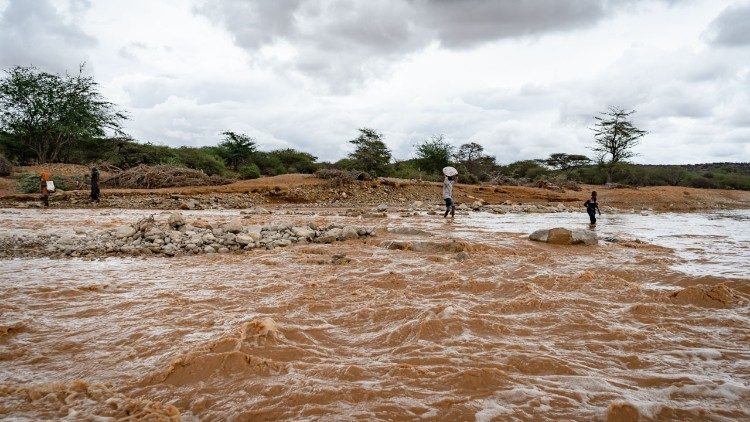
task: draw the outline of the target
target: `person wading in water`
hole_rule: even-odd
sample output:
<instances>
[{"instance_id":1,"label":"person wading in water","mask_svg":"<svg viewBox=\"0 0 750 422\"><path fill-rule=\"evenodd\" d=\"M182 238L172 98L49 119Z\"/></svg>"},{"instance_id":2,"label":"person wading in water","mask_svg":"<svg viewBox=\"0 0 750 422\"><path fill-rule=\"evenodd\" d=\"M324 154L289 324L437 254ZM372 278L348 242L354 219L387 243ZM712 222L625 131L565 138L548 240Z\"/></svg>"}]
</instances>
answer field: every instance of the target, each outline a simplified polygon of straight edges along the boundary
<instances>
[{"instance_id":1,"label":"person wading in water","mask_svg":"<svg viewBox=\"0 0 750 422\"><path fill-rule=\"evenodd\" d=\"M100 193L99 182L100 175L98 170L96 167L92 167L91 174L91 192L90 194L92 202L99 202Z\"/></svg>"},{"instance_id":2,"label":"person wading in water","mask_svg":"<svg viewBox=\"0 0 750 422\"><path fill-rule=\"evenodd\" d=\"M40 176L40 184L41 202L44 207L49 207L49 196L50 192L49 192L47 183L50 179L49 174L45 171L43 171Z\"/></svg>"},{"instance_id":3,"label":"person wading in water","mask_svg":"<svg viewBox=\"0 0 750 422\"><path fill-rule=\"evenodd\" d=\"M601 212L598 206L597 195L597 191L592 191L591 198L586 201L583 205L587 208L587 212L590 218L590 225L595 227L596 223L596 212L598 211L601 216Z\"/></svg>"},{"instance_id":4,"label":"person wading in water","mask_svg":"<svg viewBox=\"0 0 750 422\"><path fill-rule=\"evenodd\" d=\"M455 214L455 207L453 199L453 188L455 181L456 176L448 176L446 175L444 179L443 186L443 195L446 205L446 210L444 216L445 219L450 212L451 217L453 218Z\"/></svg>"}]
</instances>

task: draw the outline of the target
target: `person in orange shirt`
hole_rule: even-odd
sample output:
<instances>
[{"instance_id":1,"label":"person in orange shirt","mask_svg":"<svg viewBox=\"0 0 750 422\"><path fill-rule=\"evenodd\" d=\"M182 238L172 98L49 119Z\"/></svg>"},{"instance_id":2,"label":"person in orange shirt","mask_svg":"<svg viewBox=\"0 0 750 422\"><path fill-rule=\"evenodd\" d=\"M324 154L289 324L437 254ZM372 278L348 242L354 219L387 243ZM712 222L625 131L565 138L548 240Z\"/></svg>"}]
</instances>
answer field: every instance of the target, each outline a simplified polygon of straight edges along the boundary
<instances>
[{"instance_id":1,"label":"person in orange shirt","mask_svg":"<svg viewBox=\"0 0 750 422\"><path fill-rule=\"evenodd\" d=\"M47 182L51 179L48 173L43 171L40 177L40 181L41 199L42 203L45 207L49 207L49 191L47 187Z\"/></svg>"}]
</instances>

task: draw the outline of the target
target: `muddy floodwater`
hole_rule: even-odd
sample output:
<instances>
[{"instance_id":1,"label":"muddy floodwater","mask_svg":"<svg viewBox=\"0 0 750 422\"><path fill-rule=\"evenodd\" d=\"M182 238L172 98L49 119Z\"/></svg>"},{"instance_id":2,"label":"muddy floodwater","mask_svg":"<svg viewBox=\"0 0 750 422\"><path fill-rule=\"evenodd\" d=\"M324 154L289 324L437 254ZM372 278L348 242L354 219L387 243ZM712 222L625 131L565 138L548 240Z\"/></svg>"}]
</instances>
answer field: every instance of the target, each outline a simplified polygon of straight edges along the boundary
<instances>
[{"instance_id":1,"label":"muddy floodwater","mask_svg":"<svg viewBox=\"0 0 750 422\"><path fill-rule=\"evenodd\" d=\"M560 226L585 228L586 214L463 214L450 224L438 216L389 214L388 218L343 217L333 210L298 209L265 215L244 215L248 225L276 221L367 224L377 227L376 237L328 244L298 244L271 250L173 257L41 258L0 259L0 420L104 420L96 417L201 420L512 420L533 421L556 420L750 420L750 211L697 214L613 214L600 217L598 246L556 246L528 241L527 235L536 229ZM168 213L133 210L0 210L2 236L45 234L75 237L133 222L151 213L164 220ZM391 250L379 246L386 240L428 241L437 246L425 251ZM239 210L184 212L186 220L226 220L240 216ZM444 246L463 241L463 252Z\"/></svg>"}]
</instances>

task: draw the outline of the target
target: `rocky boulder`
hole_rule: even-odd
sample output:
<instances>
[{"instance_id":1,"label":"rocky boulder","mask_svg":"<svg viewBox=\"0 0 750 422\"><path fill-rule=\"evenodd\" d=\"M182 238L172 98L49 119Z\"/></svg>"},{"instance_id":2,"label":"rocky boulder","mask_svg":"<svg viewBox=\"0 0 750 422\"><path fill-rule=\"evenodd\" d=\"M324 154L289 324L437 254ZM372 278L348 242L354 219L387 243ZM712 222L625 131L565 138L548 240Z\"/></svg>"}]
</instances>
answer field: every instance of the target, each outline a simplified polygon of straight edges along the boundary
<instances>
[{"instance_id":1,"label":"rocky boulder","mask_svg":"<svg viewBox=\"0 0 750 422\"><path fill-rule=\"evenodd\" d=\"M236 219L226 223L222 226L222 229L226 232L235 234L239 233L243 231L242 221L238 219Z\"/></svg>"},{"instance_id":2,"label":"rocky boulder","mask_svg":"<svg viewBox=\"0 0 750 422\"><path fill-rule=\"evenodd\" d=\"M598 240L596 234L590 230L558 228L549 229L537 230L529 235L530 240L543 242L551 244L562 245L573 245L577 244L594 245L598 244Z\"/></svg>"},{"instance_id":3,"label":"rocky boulder","mask_svg":"<svg viewBox=\"0 0 750 422\"><path fill-rule=\"evenodd\" d=\"M178 229L182 226L186 224L184 217L183 217L182 213L178 212L175 212L171 213L168 219L168 225L173 228Z\"/></svg>"},{"instance_id":4,"label":"rocky boulder","mask_svg":"<svg viewBox=\"0 0 750 422\"><path fill-rule=\"evenodd\" d=\"M307 226L296 226L291 228L292 232L295 236L305 239L310 239L315 236L315 231L309 227Z\"/></svg>"},{"instance_id":5,"label":"rocky boulder","mask_svg":"<svg viewBox=\"0 0 750 422\"><path fill-rule=\"evenodd\" d=\"M113 235L118 239L123 239L128 238L134 235L137 231L134 227L128 225L126 226L121 226L115 229L114 228Z\"/></svg>"}]
</instances>

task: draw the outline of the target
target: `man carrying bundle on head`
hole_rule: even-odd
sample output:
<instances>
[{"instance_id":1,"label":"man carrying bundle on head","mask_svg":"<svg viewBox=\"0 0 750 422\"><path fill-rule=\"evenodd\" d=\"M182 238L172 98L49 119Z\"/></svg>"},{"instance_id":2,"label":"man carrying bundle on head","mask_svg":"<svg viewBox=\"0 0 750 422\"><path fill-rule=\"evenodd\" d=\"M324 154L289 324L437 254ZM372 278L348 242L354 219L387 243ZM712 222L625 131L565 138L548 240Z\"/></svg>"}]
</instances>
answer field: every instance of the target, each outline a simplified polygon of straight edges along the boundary
<instances>
[{"instance_id":1,"label":"man carrying bundle on head","mask_svg":"<svg viewBox=\"0 0 750 422\"><path fill-rule=\"evenodd\" d=\"M442 169L445 177L443 184L443 197L445 201L446 205L446 210L444 216L445 219L450 212L451 217L453 218L455 214L455 205L453 199L453 187L456 181L456 177L458 173L456 169L452 167L446 167Z\"/></svg>"}]
</instances>

